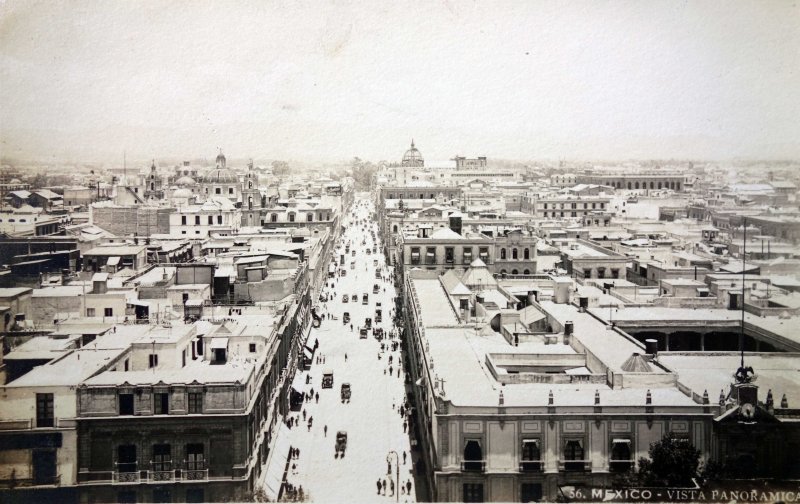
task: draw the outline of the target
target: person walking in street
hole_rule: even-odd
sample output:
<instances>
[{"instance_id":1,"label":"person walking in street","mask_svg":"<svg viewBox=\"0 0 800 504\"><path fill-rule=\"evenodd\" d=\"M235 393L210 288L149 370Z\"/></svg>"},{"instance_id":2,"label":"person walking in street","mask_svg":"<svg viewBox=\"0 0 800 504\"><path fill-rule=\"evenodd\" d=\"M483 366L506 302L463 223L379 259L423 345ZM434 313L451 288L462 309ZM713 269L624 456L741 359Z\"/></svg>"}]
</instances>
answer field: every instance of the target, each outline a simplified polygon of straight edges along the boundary
<instances>
[{"instance_id":1,"label":"person walking in street","mask_svg":"<svg viewBox=\"0 0 800 504\"><path fill-rule=\"evenodd\" d=\"M306 412L303 408L302 412L302 416L304 421L306 420Z\"/></svg>"},{"instance_id":2,"label":"person walking in street","mask_svg":"<svg viewBox=\"0 0 800 504\"><path fill-rule=\"evenodd\" d=\"M390 480L390 492L391 492L390 496L394 496L395 488L395 484L393 480Z\"/></svg>"},{"instance_id":3,"label":"person walking in street","mask_svg":"<svg viewBox=\"0 0 800 504\"><path fill-rule=\"evenodd\" d=\"M409 479L406 484L406 490L408 495L410 495L412 484L410 479Z\"/></svg>"},{"instance_id":4,"label":"person walking in street","mask_svg":"<svg viewBox=\"0 0 800 504\"><path fill-rule=\"evenodd\" d=\"M382 494L385 495L386 495L386 481L384 478L381 483L382 487Z\"/></svg>"},{"instance_id":5,"label":"person walking in street","mask_svg":"<svg viewBox=\"0 0 800 504\"><path fill-rule=\"evenodd\" d=\"M407 458L407 454L404 450L402 455L403 461L403 465L407 464L406 463Z\"/></svg>"},{"instance_id":6,"label":"person walking in street","mask_svg":"<svg viewBox=\"0 0 800 504\"><path fill-rule=\"evenodd\" d=\"M319 393L317 392L315 396L316 402L317 404L319 401Z\"/></svg>"},{"instance_id":7,"label":"person walking in street","mask_svg":"<svg viewBox=\"0 0 800 504\"><path fill-rule=\"evenodd\" d=\"M377 495L380 495L381 491L381 481L379 478L376 483L377 485Z\"/></svg>"},{"instance_id":8,"label":"person walking in street","mask_svg":"<svg viewBox=\"0 0 800 504\"><path fill-rule=\"evenodd\" d=\"M346 352L344 355L345 362L347 362L348 357Z\"/></svg>"},{"instance_id":9,"label":"person walking in street","mask_svg":"<svg viewBox=\"0 0 800 504\"><path fill-rule=\"evenodd\" d=\"M324 437L327 437L327 425L324 425Z\"/></svg>"},{"instance_id":10,"label":"person walking in street","mask_svg":"<svg viewBox=\"0 0 800 504\"><path fill-rule=\"evenodd\" d=\"M405 434L407 430L408 425L404 420L403 425L403 430Z\"/></svg>"}]
</instances>

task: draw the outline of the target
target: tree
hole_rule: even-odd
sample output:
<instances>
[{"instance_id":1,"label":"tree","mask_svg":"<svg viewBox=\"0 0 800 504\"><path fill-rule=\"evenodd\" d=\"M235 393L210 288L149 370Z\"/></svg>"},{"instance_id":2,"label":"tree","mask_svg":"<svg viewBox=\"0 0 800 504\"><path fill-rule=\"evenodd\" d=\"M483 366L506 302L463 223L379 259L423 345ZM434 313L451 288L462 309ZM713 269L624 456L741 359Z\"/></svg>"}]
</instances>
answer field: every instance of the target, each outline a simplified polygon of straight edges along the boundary
<instances>
[{"instance_id":1,"label":"tree","mask_svg":"<svg viewBox=\"0 0 800 504\"><path fill-rule=\"evenodd\" d=\"M649 452L649 459L640 457L638 476L639 482L646 486L686 486L692 484L692 479L698 476L700 452L687 440L677 437L674 433L670 432L659 441L650 445Z\"/></svg>"}]
</instances>

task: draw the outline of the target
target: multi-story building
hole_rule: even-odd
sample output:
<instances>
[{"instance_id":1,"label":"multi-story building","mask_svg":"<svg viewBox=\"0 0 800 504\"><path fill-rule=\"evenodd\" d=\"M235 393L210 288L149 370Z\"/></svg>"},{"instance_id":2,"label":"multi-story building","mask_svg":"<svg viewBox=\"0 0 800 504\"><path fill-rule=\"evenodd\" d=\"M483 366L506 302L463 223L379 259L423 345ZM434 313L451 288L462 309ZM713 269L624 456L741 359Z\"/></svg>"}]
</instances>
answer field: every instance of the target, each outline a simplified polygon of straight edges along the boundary
<instances>
[{"instance_id":1,"label":"multi-story building","mask_svg":"<svg viewBox=\"0 0 800 504\"><path fill-rule=\"evenodd\" d=\"M605 169L603 170L594 170L579 174L576 178L577 183L603 185L622 190L622 189L643 192L650 190L666 190L681 191L685 190L683 173L672 171L650 170L637 170Z\"/></svg>"}]
</instances>

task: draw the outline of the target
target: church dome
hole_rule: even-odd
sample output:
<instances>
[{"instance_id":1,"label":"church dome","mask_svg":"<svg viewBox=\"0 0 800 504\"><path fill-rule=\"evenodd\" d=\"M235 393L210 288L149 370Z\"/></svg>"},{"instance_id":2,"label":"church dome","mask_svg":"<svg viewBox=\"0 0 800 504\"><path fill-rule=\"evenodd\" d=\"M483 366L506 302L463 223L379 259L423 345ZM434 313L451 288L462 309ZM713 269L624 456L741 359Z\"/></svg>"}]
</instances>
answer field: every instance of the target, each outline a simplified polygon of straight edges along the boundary
<instances>
[{"instance_id":1,"label":"church dome","mask_svg":"<svg viewBox=\"0 0 800 504\"><path fill-rule=\"evenodd\" d=\"M207 173L203 179L206 184L229 184L238 183L238 177L234 173L227 169L223 168L216 168Z\"/></svg>"},{"instance_id":2,"label":"church dome","mask_svg":"<svg viewBox=\"0 0 800 504\"><path fill-rule=\"evenodd\" d=\"M412 138L411 146L405 153L402 160L402 166L416 167L420 167L424 166L424 160L422 155L418 149L415 146L413 139Z\"/></svg>"},{"instance_id":3,"label":"church dome","mask_svg":"<svg viewBox=\"0 0 800 504\"><path fill-rule=\"evenodd\" d=\"M187 176L182 176L175 181L175 184L180 187L189 187L194 186L197 184L195 180L191 177Z\"/></svg>"},{"instance_id":4,"label":"church dome","mask_svg":"<svg viewBox=\"0 0 800 504\"><path fill-rule=\"evenodd\" d=\"M174 191L172 197L175 198L192 198L193 196L192 191L186 188L179 188Z\"/></svg>"}]
</instances>

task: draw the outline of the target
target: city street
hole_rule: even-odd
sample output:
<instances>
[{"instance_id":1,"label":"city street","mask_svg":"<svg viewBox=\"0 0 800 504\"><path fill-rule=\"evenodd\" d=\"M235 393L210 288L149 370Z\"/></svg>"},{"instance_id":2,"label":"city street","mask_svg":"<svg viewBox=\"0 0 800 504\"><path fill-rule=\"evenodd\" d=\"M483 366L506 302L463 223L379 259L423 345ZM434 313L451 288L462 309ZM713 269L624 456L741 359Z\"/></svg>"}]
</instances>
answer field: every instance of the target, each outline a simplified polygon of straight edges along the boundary
<instances>
[{"instance_id":1,"label":"city street","mask_svg":"<svg viewBox=\"0 0 800 504\"><path fill-rule=\"evenodd\" d=\"M318 502L416 501L408 429L404 427L404 379L399 338L392 338L395 288L381 252L377 224L369 217L374 205L366 199L357 199L344 224L346 230L335 250L334 260L337 264L335 276L328 279L320 297L329 301L317 301L317 314L322 317L320 328L312 328L307 341L309 349L319 340L310 371L298 370L294 379L295 389L307 394L308 400L289 416L297 423L290 428L282 427L276 447L281 450L299 449L299 457L290 460L286 478L280 500L291 500L292 495L298 497L302 486L303 499ZM369 329L365 337L359 333L367 318L372 319L372 327L383 329L385 337L379 341ZM346 432L346 449L343 456L336 457L337 432ZM277 466L283 471L285 453L277 452L263 478ZM323 373L333 373L332 388L322 388ZM342 384L350 384L351 398L345 403L342 399ZM382 310L382 322L375 323L378 302ZM350 323L343 323L344 312L350 313ZM379 293L372 292L377 283ZM391 462L391 475L386 474ZM371 235L371 230L375 231L375 242ZM382 277L376 279L376 269ZM342 253L346 260L341 264ZM367 303L362 303L366 293ZM349 242L350 252L345 251ZM378 253L371 253L374 246Z\"/></svg>"}]
</instances>

